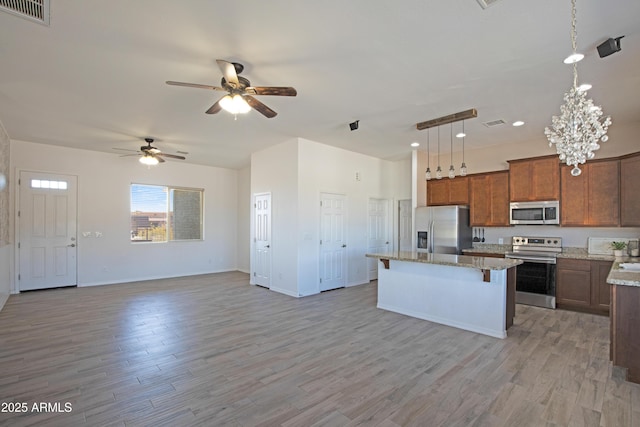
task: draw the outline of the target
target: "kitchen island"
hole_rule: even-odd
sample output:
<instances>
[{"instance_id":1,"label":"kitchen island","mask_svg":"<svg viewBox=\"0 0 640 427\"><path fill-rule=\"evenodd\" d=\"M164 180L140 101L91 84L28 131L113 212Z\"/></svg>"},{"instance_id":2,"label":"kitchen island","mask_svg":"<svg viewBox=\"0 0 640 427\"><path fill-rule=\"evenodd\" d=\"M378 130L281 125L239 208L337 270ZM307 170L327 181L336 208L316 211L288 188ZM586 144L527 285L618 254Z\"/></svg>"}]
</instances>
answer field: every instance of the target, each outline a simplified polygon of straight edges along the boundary
<instances>
[{"instance_id":1,"label":"kitchen island","mask_svg":"<svg viewBox=\"0 0 640 427\"><path fill-rule=\"evenodd\" d=\"M377 307L383 309L442 324L498 338L506 338L508 328L512 325L515 314L515 284L516 266L523 262L519 260L444 254L434 254L404 251L384 253L370 253L365 256L379 259L383 267L378 270L378 300Z\"/></svg>"}]
</instances>

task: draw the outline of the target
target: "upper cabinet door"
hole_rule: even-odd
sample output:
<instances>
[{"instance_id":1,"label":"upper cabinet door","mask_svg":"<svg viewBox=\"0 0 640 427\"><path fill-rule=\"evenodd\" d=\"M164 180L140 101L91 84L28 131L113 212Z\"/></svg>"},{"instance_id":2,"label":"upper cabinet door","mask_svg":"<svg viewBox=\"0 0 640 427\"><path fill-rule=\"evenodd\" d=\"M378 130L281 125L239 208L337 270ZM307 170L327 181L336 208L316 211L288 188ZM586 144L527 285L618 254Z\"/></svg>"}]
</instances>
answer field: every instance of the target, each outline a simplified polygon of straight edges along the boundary
<instances>
[{"instance_id":1,"label":"upper cabinet door","mask_svg":"<svg viewBox=\"0 0 640 427\"><path fill-rule=\"evenodd\" d=\"M640 176L640 152L620 160L620 193L621 207L621 226L629 226L636 227L640 226L640 192L638 179Z\"/></svg>"},{"instance_id":2,"label":"upper cabinet door","mask_svg":"<svg viewBox=\"0 0 640 427\"><path fill-rule=\"evenodd\" d=\"M620 225L619 161L615 160L590 161L581 166L582 174L576 177L571 175L572 166L562 166L561 171L561 225L568 226L588 226L615 227Z\"/></svg>"},{"instance_id":3,"label":"upper cabinet door","mask_svg":"<svg viewBox=\"0 0 640 427\"><path fill-rule=\"evenodd\" d=\"M509 195L510 201L514 202L529 201L538 201L559 200L560 194L559 161L557 156L547 156L547 157L528 159L509 161L509 178L510 182Z\"/></svg>"},{"instance_id":4,"label":"upper cabinet door","mask_svg":"<svg viewBox=\"0 0 640 427\"><path fill-rule=\"evenodd\" d=\"M427 205L430 206L453 205L469 205L469 179L466 177L457 177L453 179L445 178L438 180L434 179L427 182Z\"/></svg>"},{"instance_id":5,"label":"upper cabinet door","mask_svg":"<svg viewBox=\"0 0 640 427\"><path fill-rule=\"evenodd\" d=\"M469 185L470 193L470 226L509 226L509 202L508 198L509 190L509 174L507 170L503 172L495 172L484 174L478 174L470 177Z\"/></svg>"}]
</instances>

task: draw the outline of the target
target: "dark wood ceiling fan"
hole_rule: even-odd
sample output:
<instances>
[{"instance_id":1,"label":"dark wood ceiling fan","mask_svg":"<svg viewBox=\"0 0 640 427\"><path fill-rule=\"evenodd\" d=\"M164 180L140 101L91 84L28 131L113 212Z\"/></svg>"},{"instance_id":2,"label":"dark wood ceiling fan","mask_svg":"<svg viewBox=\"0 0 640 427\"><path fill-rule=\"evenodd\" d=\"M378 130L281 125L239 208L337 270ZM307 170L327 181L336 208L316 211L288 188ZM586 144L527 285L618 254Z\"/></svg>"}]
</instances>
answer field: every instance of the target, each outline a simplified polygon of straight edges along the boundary
<instances>
[{"instance_id":1,"label":"dark wood ceiling fan","mask_svg":"<svg viewBox=\"0 0 640 427\"><path fill-rule=\"evenodd\" d=\"M247 112L251 107L268 118L273 118L278 114L266 105L254 97L254 95L277 96L296 96L297 92L295 88L291 87L257 87L251 86L250 81L244 77L238 76L244 69L243 64L217 59L217 63L223 75L221 82L221 87L201 84L179 82L173 81L165 81L169 85L181 86L220 91L225 91L229 93L224 96L211 106L206 112L208 114L215 114L219 112L224 108L235 114L239 112ZM230 108L225 107L225 103L235 103L239 103L241 108L248 108L243 111L233 110L233 106Z\"/></svg>"},{"instance_id":2,"label":"dark wood ceiling fan","mask_svg":"<svg viewBox=\"0 0 640 427\"><path fill-rule=\"evenodd\" d=\"M137 154L125 155L126 156L141 156L141 164L146 162L143 160L156 159L157 162L152 161L152 163L161 163L165 162L165 158L175 159L180 160L185 160L186 157L178 155L173 154L165 153L160 150L152 145L154 138L149 137L145 137L144 140L147 144L142 146ZM115 148L115 150L130 151L135 151L127 149Z\"/></svg>"}]
</instances>

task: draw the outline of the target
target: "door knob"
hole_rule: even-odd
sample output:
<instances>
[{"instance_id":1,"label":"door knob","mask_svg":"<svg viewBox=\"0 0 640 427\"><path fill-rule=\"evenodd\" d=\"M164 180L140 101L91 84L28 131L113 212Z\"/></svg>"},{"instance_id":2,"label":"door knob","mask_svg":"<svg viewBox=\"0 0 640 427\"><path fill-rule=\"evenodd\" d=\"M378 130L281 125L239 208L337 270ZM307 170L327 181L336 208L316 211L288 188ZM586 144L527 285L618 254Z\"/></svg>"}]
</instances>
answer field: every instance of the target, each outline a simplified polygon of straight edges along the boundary
<instances>
[{"instance_id":1,"label":"door knob","mask_svg":"<svg viewBox=\"0 0 640 427\"><path fill-rule=\"evenodd\" d=\"M75 243L71 243L73 244L69 244L68 247L75 247L76 246Z\"/></svg>"}]
</instances>

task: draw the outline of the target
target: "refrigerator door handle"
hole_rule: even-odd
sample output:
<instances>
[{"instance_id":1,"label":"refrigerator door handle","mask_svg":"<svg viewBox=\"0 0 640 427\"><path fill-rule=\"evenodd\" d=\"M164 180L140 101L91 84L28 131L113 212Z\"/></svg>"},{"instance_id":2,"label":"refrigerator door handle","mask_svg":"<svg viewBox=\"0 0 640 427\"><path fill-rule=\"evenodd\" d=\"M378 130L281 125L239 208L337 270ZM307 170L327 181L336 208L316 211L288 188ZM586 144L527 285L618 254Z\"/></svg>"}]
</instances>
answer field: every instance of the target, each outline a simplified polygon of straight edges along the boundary
<instances>
[{"instance_id":1,"label":"refrigerator door handle","mask_svg":"<svg viewBox=\"0 0 640 427\"><path fill-rule=\"evenodd\" d=\"M434 253L434 248L433 246L435 242L433 233L434 229L434 221L430 221L429 226L429 247L427 252L430 253Z\"/></svg>"}]
</instances>

